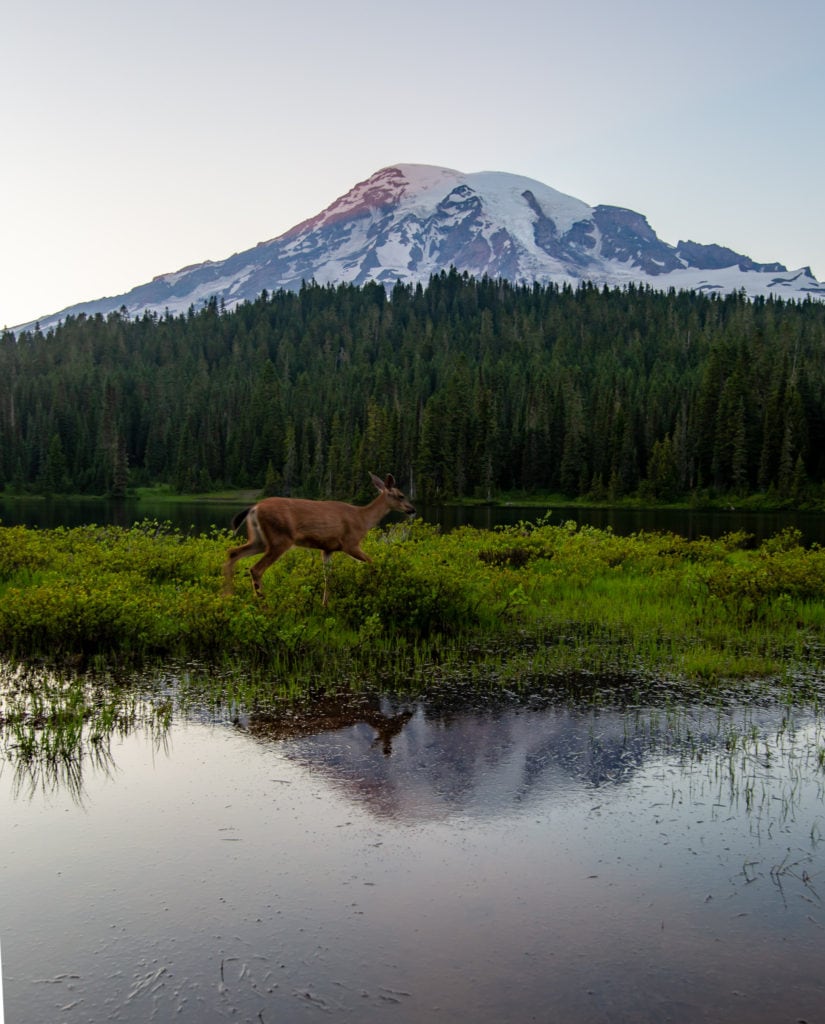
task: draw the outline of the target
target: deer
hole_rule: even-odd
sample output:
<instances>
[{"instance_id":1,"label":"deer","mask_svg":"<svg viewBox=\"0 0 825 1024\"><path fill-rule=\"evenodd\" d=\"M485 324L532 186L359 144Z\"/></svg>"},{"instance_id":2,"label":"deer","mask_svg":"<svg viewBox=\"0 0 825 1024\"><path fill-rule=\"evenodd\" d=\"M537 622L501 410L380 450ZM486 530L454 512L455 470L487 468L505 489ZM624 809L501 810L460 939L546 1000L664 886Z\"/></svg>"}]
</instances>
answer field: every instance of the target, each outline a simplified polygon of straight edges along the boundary
<instances>
[{"instance_id":1,"label":"deer","mask_svg":"<svg viewBox=\"0 0 825 1024\"><path fill-rule=\"evenodd\" d=\"M327 570L332 553L340 551L361 562L373 562L360 546L368 531L378 525L390 511L398 511L411 516L415 515L415 508L397 486L392 473L383 480L371 472L371 479L379 494L367 506L357 506L338 501L275 497L266 498L239 512L231 521L232 530L237 532L245 520L247 527L247 543L229 549L223 568L226 594L232 594L234 565L240 559L262 553L250 571L255 596L262 596L261 579L265 571L293 546L321 550L323 559L324 577L323 606L327 605Z\"/></svg>"}]
</instances>

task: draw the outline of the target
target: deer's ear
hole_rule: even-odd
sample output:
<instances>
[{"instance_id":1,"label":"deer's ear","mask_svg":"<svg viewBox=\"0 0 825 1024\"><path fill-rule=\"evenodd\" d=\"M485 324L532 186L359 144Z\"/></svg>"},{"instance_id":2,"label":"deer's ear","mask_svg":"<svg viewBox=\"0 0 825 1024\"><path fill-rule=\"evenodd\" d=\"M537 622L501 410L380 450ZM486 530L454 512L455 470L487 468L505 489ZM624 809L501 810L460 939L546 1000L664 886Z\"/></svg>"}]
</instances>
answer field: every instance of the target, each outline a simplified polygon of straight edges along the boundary
<instances>
[{"instance_id":1,"label":"deer's ear","mask_svg":"<svg viewBox=\"0 0 825 1024\"><path fill-rule=\"evenodd\" d=\"M384 482L384 487L389 490L390 489L394 489L396 485L394 477L392 474L388 474Z\"/></svg>"},{"instance_id":2,"label":"deer's ear","mask_svg":"<svg viewBox=\"0 0 825 1024\"><path fill-rule=\"evenodd\" d=\"M374 485L379 491L384 491L386 486L384 482L374 474L370 472L371 479Z\"/></svg>"}]
</instances>

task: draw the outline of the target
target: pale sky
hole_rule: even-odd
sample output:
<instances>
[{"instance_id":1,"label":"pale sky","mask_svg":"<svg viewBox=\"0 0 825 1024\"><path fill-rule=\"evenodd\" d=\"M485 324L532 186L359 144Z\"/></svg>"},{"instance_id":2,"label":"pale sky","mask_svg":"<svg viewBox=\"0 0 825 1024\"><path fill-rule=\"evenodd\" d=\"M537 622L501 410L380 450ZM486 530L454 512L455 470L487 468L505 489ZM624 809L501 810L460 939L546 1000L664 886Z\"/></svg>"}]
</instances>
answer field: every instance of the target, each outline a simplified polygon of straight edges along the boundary
<instances>
[{"instance_id":1,"label":"pale sky","mask_svg":"<svg viewBox=\"0 0 825 1024\"><path fill-rule=\"evenodd\" d=\"M403 5L371 0L197 0L9 0L0 17L0 327L32 321L70 305L126 291L162 273L245 250L319 212L355 184L391 163L430 163L467 172L490 170L526 175L591 204L614 204L642 212L662 240L724 244L760 262L779 261L792 270L809 264L818 279L825 280L825 2L817 0L598 0L509 0L503 3L420 0Z\"/></svg>"}]
</instances>

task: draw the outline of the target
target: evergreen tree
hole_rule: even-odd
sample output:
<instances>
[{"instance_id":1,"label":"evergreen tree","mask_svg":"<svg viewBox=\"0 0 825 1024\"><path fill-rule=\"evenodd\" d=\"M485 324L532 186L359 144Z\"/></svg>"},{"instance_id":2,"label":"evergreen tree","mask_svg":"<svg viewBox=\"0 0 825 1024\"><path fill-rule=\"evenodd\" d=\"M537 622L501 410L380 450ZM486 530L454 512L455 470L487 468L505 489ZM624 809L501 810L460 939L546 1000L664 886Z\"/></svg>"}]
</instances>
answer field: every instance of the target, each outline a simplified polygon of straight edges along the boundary
<instances>
[{"instance_id":1,"label":"evergreen tree","mask_svg":"<svg viewBox=\"0 0 825 1024\"><path fill-rule=\"evenodd\" d=\"M823 493L825 475L825 302L794 303L626 289L519 286L454 273L437 275L427 286L370 287L305 285L298 293L271 292L228 313L215 302L181 316L70 316L51 331L0 336L0 481L24 490L60 488L98 494L123 492L128 482L165 483L187 490L223 485L346 498L364 496L367 471L393 472L425 499L489 495L510 490L620 496L637 494L641 481L649 494L767 490L792 502Z\"/></svg>"},{"instance_id":2,"label":"evergreen tree","mask_svg":"<svg viewBox=\"0 0 825 1024\"><path fill-rule=\"evenodd\" d=\"M58 434L53 434L50 441L40 481L40 486L43 492L48 494L64 492L68 489L67 466L62 443Z\"/></svg>"}]
</instances>

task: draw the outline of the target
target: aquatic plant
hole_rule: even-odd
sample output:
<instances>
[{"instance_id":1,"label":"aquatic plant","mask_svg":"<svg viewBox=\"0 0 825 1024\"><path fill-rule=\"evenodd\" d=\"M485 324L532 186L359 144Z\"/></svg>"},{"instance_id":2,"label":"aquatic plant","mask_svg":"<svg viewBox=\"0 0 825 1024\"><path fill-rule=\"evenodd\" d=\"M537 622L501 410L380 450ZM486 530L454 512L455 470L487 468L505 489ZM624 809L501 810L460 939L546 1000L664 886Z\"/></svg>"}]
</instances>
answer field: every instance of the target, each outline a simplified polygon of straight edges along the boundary
<instances>
[{"instance_id":1,"label":"aquatic plant","mask_svg":"<svg viewBox=\"0 0 825 1024\"><path fill-rule=\"evenodd\" d=\"M114 738L127 735L139 727L147 728L154 736L162 738L170 726L172 705L165 695L146 696L145 688L133 686L134 680L118 680L108 674L53 671L18 663L0 662L0 770L4 761L14 764L15 790L30 794L36 790L66 789L77 798L81 798L84 773L89 766L98 771L109 771L113 763L111 744Z\"/></svg>"}]
</instances>

